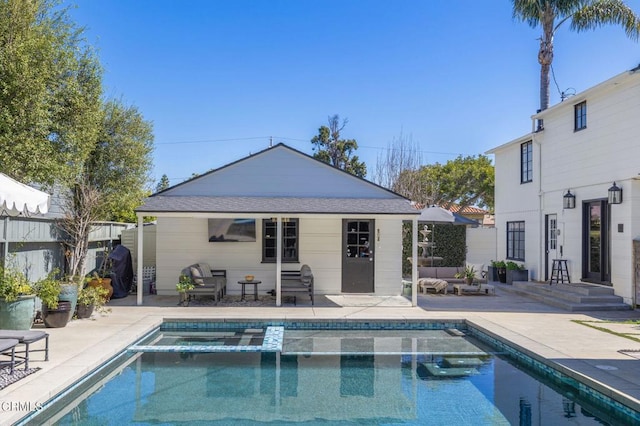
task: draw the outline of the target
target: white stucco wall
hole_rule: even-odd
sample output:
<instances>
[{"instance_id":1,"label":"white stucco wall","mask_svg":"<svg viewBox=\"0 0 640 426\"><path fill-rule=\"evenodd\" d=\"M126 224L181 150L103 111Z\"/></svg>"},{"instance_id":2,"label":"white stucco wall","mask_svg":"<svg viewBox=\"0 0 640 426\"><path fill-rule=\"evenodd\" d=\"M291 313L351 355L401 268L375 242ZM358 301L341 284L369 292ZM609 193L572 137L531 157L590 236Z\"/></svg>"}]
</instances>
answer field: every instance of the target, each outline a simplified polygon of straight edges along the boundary
<instances>
[{"instance_id":1,"label":"white stucco wall","mask_svg":"<svg viewBox=\"0 0 640 426\"><path fill-rule=\"evenodd\" d=\"M262 257L262 218L256 218L257 242L208 243L208 218L179 218L159 217L156 238L157 274L156 287L159 295L176 295L175 286L182 268L194 263L207 262L215 269L227 269L227 289L229 294L240 294L240 287L236 282L250 273L263 282L258 286L261 294L275 288L276 268L274 263L261 263ZM311 267L314 274L316 294L341 294L342 236L342 215L299 216L299 263L287 263L282 265L283 270L296 269L305 263ZM402 221L387 216L367 217L358 216L357 219L375 219L375 233L372 237L375 242L375 295L395 295L400 293L402 240Z\"/></svg>"},{"instance_id":2,"label":"white stucco wall","mask_svg":"<svg viewBox=\"0 0 640 426\"><path fill-rule=\"evenodd\" d=\"M497 232L495 228L486 228L479 227L475 228L466 228L466 243L467 247L466 258L467 263L484 265L483 271L489 266L492 260L497 260Z\"/></svg>"}]
</instances>

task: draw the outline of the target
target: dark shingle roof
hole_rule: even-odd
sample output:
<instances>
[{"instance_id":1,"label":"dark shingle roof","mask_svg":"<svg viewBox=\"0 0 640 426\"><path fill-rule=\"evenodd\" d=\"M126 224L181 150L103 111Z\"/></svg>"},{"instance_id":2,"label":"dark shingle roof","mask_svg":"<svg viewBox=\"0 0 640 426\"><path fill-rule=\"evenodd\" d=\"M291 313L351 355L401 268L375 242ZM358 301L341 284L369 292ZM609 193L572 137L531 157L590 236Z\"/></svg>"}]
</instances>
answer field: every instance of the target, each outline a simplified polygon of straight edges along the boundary
<instances>
[{"instance_id":1,"label":"dark shingle roof","mask_svg":"<svg viewBox=\"0 0 640 426\"><path fill-rule=\"evenodd\" d=\"M154 213L167 212L184 213L188 212L209 213L287 213L330 214L334 213L347 214L404 214L415 215L420 213L405 199L343 198L311 198L289 197L215 197L193 196L163 196L157 195L146 199L143 205L136 209L137 212Z\"/></svg>"}]
</instances>

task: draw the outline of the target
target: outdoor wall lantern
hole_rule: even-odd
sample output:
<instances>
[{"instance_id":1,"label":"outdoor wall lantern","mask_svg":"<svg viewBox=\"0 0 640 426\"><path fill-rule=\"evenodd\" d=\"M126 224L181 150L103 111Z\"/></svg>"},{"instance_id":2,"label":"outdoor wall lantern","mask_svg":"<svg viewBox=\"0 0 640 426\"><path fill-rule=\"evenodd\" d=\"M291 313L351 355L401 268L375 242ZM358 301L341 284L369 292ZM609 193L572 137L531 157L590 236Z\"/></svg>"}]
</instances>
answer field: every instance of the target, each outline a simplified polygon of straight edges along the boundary
<instances>
[{"instance_id":1,"label":"outdoor wall lantern","mask_svg":"<svg viewBox=\"0 0 640 426\"><path fill-rule=\"evenodd\" d=\"M609 204L620 204L622 201L622 189L616 185L615 181L614 181L612 186L608 189L608 200Z\"/></svg>"},{"instance_id":2,"label":"outdoor wall lantern","mask_svg":"<svg viewBox=\"0 0 640 426\"><path fill-rule=\"evenodd\" d=\"M563 197L563 208L566 209L574 209L575 207L575 201L576 203L575 195L570 192L570 190L567 190L567 192Z\"/></svg>"}]
</instances>

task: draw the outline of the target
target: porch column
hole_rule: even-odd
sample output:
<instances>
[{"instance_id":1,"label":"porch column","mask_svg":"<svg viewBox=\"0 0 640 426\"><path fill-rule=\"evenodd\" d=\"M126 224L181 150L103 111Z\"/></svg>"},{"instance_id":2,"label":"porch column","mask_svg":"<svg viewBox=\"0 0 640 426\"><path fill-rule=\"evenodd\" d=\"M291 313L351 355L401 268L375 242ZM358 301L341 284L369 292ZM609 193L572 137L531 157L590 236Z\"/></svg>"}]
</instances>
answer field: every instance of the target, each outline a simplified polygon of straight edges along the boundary
<instances>
[{"instance_id":1,"label":"porch column","mask_svg":"<svg viewBox=\"0 0 640 426\"><path fill-rule=\"evenodd\" d=\"M140 306L143 304L143 218L142 213L138 213L137 216L137 256L137 272L136 270L137 278L137 305Z\"/></svg>"},{"instance_id":2,"label":"porch column","mask_svg":"<svg viewBox=\"0 0 640 426\"><path fill-rule=\"evenodd\" d=\"M417 295L418 265L418 249L418 219L417 217L412 220L412 263L411 261L412 269L412 306L415 307L417 306Z\"/></svg>"},{"instance_id":3,"label":"porch column","mask_svg":"<svg viewBox=\"0 0 640 426\"><path fill-rule=\"evenodd\" d=\"M277 227L276 240L276 305L277 307L281 306L281 282L282 260L282 251L281 247L282 235L282 218L280 214L276 218Z\"/></svg>"}]
</instances>

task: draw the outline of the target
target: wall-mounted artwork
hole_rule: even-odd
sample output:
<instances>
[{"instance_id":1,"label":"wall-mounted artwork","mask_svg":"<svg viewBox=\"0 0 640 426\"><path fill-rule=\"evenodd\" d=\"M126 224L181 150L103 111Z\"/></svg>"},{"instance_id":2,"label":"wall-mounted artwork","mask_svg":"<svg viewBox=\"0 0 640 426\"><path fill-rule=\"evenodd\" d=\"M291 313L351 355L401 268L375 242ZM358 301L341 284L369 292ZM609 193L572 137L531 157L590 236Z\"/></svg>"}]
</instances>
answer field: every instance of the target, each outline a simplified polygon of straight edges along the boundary
<instances>
[{"instance_id":1,"label":"wall-mounted artwork","mask_svg":"<svg viewBox=\"0 0 640 426\"><path fill-rule=\"evenodd\" d=\"M208 228L209 242L256 242L256 219L208 219Z\"/></svg>"}]
</instances>

